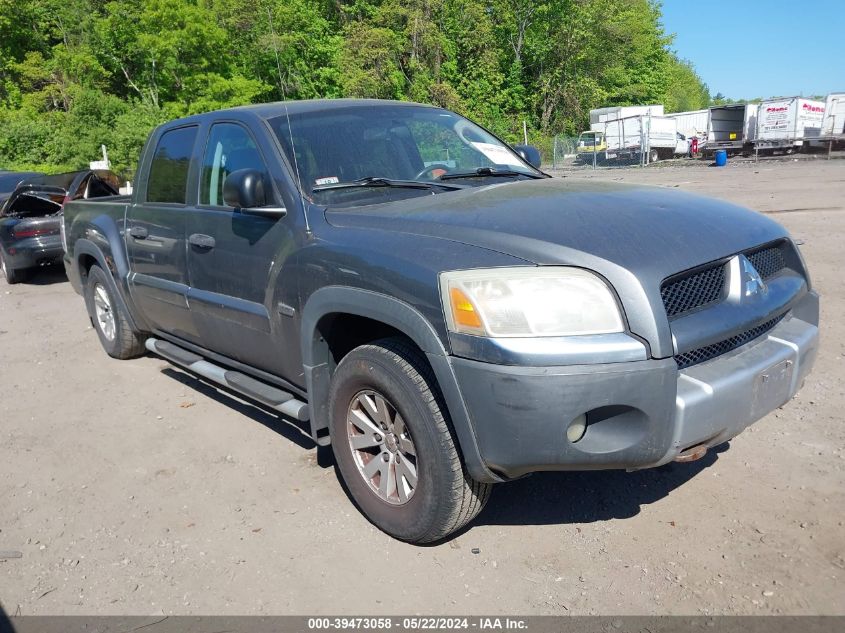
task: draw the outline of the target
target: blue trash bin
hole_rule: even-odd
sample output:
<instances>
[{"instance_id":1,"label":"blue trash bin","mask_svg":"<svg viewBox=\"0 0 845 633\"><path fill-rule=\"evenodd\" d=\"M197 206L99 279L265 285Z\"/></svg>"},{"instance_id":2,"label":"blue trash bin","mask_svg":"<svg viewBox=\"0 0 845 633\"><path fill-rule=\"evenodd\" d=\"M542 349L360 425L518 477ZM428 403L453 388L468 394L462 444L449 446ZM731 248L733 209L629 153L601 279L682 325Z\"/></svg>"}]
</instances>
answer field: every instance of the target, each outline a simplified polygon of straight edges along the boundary
<instances>
[{"instance_id":1,"label":"blue trash bin","mask_svg":"<svg viewBox=\"0 0 845 633\"><path fill-rule=\"evenodd\" d=\"M715 153L715 166L720 167L726 166L727 162L727 154L726 150L717 150Z\"/></svg>"}]
</instances>

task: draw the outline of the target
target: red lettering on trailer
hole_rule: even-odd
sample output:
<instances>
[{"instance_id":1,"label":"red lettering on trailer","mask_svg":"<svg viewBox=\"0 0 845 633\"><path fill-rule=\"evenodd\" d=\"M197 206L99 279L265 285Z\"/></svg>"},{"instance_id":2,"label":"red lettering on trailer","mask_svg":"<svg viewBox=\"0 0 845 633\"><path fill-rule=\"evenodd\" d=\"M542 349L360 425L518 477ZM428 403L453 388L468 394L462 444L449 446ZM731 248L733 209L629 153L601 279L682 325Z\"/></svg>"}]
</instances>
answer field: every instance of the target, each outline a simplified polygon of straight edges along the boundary
<instances>
[{"instance_id":1,"label":"red lettering on trailer","mask_svg":"<svg viewBox=\"0 0 845 633\"><path fill-rule=\"evenodd\" d=\"M825 110L824 106L816 106L806 103L805 102L802 106L803 109L808 112L814 112L823 113Z\"/></svg>"}]
</instances>

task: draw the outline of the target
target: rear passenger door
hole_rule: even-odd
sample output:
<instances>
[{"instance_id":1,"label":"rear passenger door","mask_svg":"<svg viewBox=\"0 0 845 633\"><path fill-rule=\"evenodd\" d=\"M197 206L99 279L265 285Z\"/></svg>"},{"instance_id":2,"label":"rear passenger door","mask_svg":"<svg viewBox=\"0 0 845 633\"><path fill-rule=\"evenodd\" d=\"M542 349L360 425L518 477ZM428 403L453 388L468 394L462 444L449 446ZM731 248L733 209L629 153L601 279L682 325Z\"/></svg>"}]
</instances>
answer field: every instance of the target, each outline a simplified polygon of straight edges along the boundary
<instances>
[{"instance_id":1,"label":"rear passenger door","mask_svg":"<svg viewBox=\"0 0 845 633\"><path fill-rule=\"evenodd\" d=\"M133 299L153 328L190 340L196 340L196 330L188 309L187 296L188 283L185 232L186 211L189 203L188 184L193 177L191 157L198 134L198 125L190 125L166 130L159 138L147 165L142 165L139 171L147 170L147 181L139 183L141 189L135 203L129 207L126 229L126 241L131 270L130 283Z\"/></svg>"},{"instance_id":2,"label":"rear passenger door","mask_svg":"<svg viewBox=\"0 0 845 633\"><path fill-rule=\"evenodd\" d=\"M272 372L279 372L281 336L275 331L278 314L272 305L286 255L294 251L292 216L270 217L250 214L227 205L223 198L223 186L227 176L238 169L254 169L265 175L269 188L273 190L267 157L252 133L243 123L223 120L210 126L200 165L198 204L189 214L186 228L189 277L189 302L196 327L206 348L247 364ZM284 206L282 199L275 199L273 206Z\"/></svg>"}]
</instances>

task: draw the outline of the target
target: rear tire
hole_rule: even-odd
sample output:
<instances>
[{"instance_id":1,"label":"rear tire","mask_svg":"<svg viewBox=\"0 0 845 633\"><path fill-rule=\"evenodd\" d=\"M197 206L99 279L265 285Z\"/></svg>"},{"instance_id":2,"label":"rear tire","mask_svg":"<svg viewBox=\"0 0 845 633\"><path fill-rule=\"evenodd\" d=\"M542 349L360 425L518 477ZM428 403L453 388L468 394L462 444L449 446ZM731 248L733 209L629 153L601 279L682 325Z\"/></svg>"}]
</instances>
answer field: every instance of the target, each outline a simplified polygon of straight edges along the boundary
<instances>
[{"instance_id":1,"label":"rear tire","mask_svg":"<svg viewBox=\"0 0 845 633\"><path fill-rule=\"evenodd\" d=\"M27 278L29 271L28 269L15 269L9 267L4 256L0 253L0 271L2 271L7 283L11 285L23 282Z\"/></svg>"},{"instance_id":2,"label":"rear tire","mask_svg":"<svg viewBox=\"0 0 845 633\"><path fill-rule=\"evenodd\" d=\"M122 310L111 289L107 275L98 265L92 265L88 272L84 294L86 306L93 325L104 349L109 356L119 359L129 359L142 355L145 350L143 341L131 328L127 317Z\"/></svg>"},{"instance_id":3,"label":"rear tire","mask_svg":"<svg viewBox=\"0 0 845 633\"><path fill-rule=\"evenodd\" d=\"M330 433L337 466L352 498L364 516L377 527L395 538L414 543L425 543L437 541L458 530L475 518L489 499L491 485L473 480L465 470L433 372L422 354L404 339L388 338L355 349L342 359L333 376L330 393Z\"/></svg>"}]
</instances>

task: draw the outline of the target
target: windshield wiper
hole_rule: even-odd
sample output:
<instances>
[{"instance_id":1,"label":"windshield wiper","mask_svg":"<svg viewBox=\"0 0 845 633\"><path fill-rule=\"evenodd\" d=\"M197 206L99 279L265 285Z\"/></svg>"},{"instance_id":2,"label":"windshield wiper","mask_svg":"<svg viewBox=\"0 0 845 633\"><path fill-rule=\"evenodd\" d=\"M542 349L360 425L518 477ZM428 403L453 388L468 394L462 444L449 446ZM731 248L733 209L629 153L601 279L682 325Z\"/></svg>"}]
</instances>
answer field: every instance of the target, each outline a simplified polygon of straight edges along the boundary
<instances>
[{"instance_id":1,"label":"windshield wiper","mask_svg":"<svg viewBox=\"0 0 845 633\"><path fill-rule=\"evenodd\" d=\"M320 185L313 188L311 192L317 192L338 189L354 188L375 187L407 188L411 189L431 189L435 187L443 187L451 189L460 189L460 186L411 180L396 180L384 177L373 176L369 176L349 182L343 182Z\"/></svg>"},{"instance_id":2,"label":"windshield wiper","mask_svg":"<svg viewBox=\"0 0 845 633\"><path fill-rule=\"evenodd\" d=\"M461 179L483 177L508 177L523 176L534 179L546 178L546 175L528 173L520 171L505 169L496 169L489 167L481 167L473 171L469 172L447 173L440 176L438 180L444 180Z\"/></svg>"}]
</instances>

